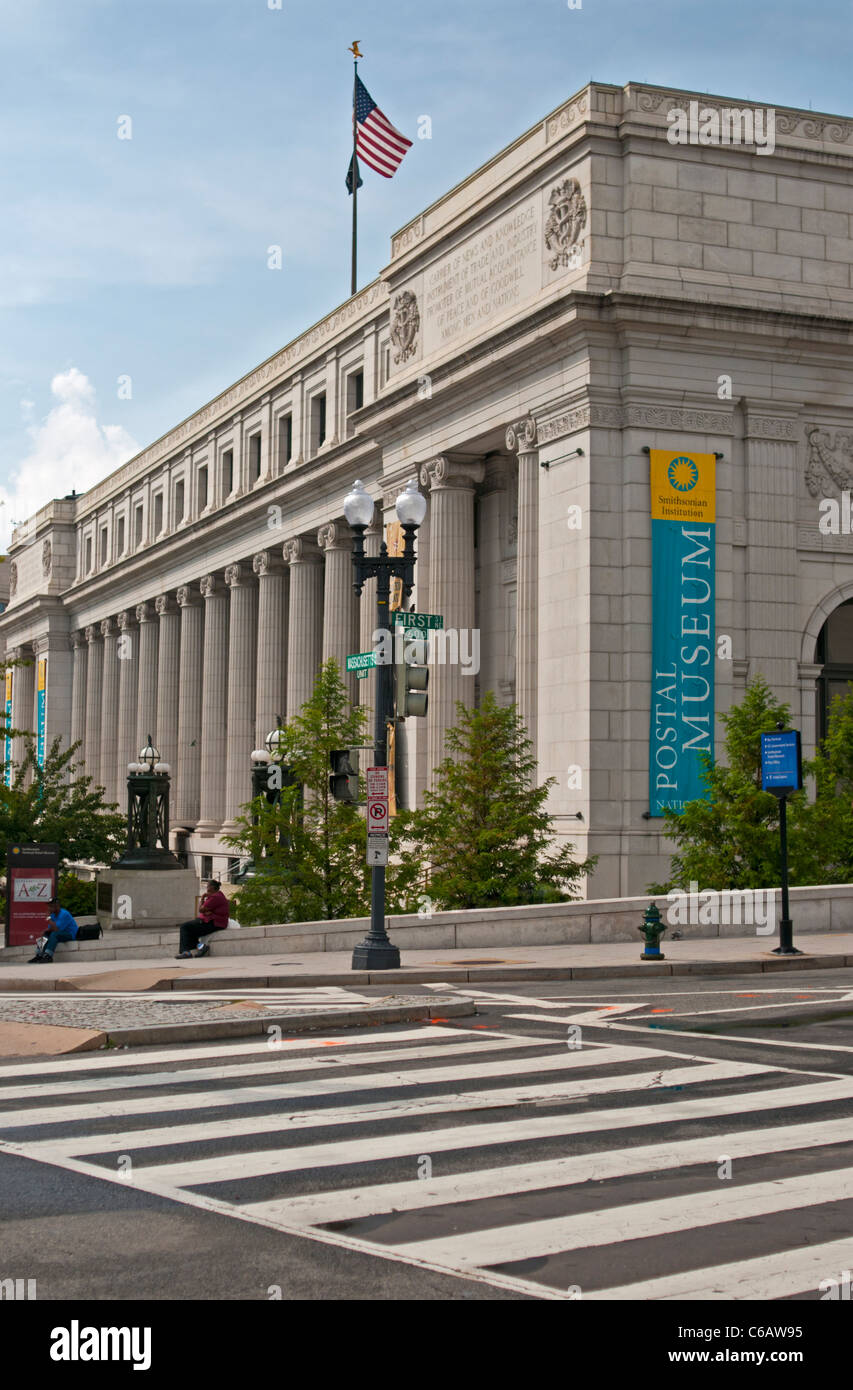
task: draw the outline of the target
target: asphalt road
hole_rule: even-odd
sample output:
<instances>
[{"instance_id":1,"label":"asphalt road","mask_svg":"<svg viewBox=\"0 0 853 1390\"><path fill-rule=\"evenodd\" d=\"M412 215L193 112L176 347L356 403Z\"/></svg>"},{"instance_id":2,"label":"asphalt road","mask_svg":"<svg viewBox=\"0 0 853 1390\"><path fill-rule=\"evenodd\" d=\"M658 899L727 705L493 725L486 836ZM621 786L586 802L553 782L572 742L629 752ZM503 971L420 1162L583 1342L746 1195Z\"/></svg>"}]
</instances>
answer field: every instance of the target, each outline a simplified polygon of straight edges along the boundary
<instances>
[{"instance_id":1,"label":"asphalt road","mask_svg":"<svg viewBox=\"0 0 853 1390\"><path fill-rule=\"evenodd\" d=\"M477 1300L729 1298L820 1300L820 1283L853 1266L850 1141L853 1136L853 985L848 972L802 972L785 982L729 978L602 982L469 985L456 991L477 1000L477 1018L330 1033L327 1039L285 1039L279 1051L250 1040L205 1048L183 1045L120 1056L93 1054L0 1067L0 1217L3 1233L1 1278L36 1279L39 1300L359 1300ZM421 990L446 995L447 984Z\"/></svg>"}]
</instances>

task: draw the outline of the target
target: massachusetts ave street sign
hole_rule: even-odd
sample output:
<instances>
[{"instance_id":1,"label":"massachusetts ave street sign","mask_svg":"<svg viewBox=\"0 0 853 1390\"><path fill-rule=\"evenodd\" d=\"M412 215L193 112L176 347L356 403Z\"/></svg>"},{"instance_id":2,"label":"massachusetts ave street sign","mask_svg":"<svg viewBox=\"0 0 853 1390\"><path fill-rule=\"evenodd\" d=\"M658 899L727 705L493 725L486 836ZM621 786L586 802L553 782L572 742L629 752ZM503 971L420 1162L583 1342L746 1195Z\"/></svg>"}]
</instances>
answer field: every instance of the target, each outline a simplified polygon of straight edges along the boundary
<instances>
[{"instance_id":1,"label":"massachusetts ave street sign","mask_svg":"<svg viewBox=\"0 0 853 1390\"><path fill-rule=\"evenodd\" d=\"M368 669L375 667L376 663L376 653L372 651L348 655L346 658L346 670L349 672L355 671L359 676L366 673Z\"/></svg>"},{"instance_id":2,"label":"massachusetts ave street sign","mask_svg":"<svg viewBox=\"0 0 853 1390\"><path fill-rule=\"evenodd\" d=\"M444 616L424 613L408 613L397 610L392 613L392 622L394 626L400 626L422 630L443 629L444 623Z\"/></svg>"}]
</instances>

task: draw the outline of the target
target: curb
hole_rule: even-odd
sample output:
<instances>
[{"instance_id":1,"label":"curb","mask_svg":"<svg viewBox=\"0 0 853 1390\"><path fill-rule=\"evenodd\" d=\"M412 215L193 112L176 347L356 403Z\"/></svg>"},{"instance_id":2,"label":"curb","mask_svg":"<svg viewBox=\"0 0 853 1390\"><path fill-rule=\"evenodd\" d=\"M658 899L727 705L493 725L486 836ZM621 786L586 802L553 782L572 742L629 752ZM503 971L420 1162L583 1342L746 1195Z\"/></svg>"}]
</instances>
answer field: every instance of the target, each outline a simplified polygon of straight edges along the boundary
<instances>
[{"instance_id":1,"label":"curb","mask_svg":"<svg viewBox=\"0 0 853 1390\"><path fill-rule=\"evenodd\" d=\"M137 1046L181 1042L191 1042L266 1035L272 1026L279 1026L285 1034L315 1031L328 1031L333 1028L360 1027L389 1023L421 1021L469 1016L477 1013L476 1005L469 1001L431 1001L425 1005L391 1006L368 1009L298 1014L271 1014L258 1017L177 1024L163 1024L104 1030L102 1042L94 1042L89 1046Z\"/></svg>"},{"instance_id":2,"label":"curb","mask_svg":"<svg viewBox=\"0 0 853 1390\"><path fill-rule=\"evenodd\" d=\"M170 978L151 986L149 991L127 991L128 995L145 992L228 990L301 987L376 985L380 984L475 983L479 981L512 981L618 979L775 973L780 971L821 970L853 967L853 955L840 954L787 957L768 956L737 961L679 962L671 960L633 964L564 967L532 966L465 968L451 966L440 970L398 970L300 975L208 975ZM0 992L86 992L89 977L38 979L12 979L0 977Z\"/></svg>"}]
</instances>

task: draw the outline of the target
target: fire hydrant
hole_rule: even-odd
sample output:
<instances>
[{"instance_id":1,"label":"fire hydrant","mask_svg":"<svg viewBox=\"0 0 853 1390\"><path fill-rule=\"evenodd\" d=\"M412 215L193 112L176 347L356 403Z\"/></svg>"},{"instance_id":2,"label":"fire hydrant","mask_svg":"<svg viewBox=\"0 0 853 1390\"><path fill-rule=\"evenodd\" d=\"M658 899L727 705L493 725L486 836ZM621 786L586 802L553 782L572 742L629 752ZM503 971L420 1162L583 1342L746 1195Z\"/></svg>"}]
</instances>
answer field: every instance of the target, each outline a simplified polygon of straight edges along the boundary
<instances>
[{"instance_id":1,"label":"fire hydrant","mask_svg":"<svg viewBox=\"0 0 853 1390\"><path fill-rule=\"evenodd\" d=\"M666 929L666 924L662 922L660 910L653 901L645 911L643 923L638 929L645 935L645 948L641 955L641 960L653 960L658 961L666 959L660 949L660 937Z\"/></svg>"}]
</instances>

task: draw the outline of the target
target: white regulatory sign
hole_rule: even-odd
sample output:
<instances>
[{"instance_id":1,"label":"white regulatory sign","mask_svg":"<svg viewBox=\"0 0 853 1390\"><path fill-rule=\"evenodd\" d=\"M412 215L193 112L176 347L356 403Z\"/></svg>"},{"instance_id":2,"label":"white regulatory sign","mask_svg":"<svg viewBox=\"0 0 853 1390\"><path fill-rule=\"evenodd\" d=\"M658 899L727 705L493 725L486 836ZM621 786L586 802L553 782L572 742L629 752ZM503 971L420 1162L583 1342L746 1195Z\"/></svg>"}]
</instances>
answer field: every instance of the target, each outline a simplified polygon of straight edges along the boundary
<instances>
[{"instance_id":1,"label":"white regulatory sign","mask_svg":"<svg viewBox=\"0 0 853 1390\"><path fill-rule=\"evenodd\" d=\"M388 767L367 768L367 825L368 835L379 834L387 836L389 824L388 789Z\"/></svg>"},{"instance_id":2,"label":"white regulatory sign","mask_svg":"<svg viewBox=\"0 0 853 1390\"><path fill-rule=\"evenodd\" d=\"M387 834L368 833L367 840L367 864L373 866L386 866L388 862L388 838Z\"/></svg>"}]
</instances>

